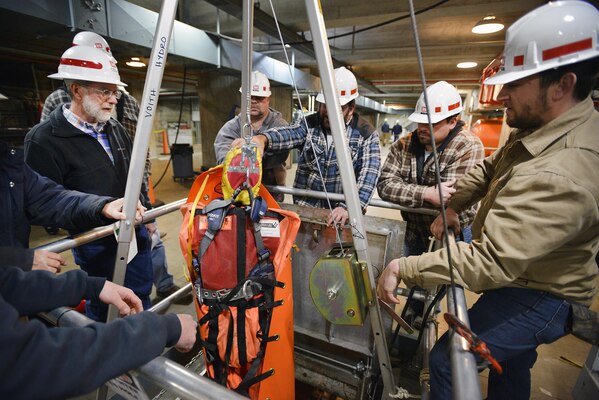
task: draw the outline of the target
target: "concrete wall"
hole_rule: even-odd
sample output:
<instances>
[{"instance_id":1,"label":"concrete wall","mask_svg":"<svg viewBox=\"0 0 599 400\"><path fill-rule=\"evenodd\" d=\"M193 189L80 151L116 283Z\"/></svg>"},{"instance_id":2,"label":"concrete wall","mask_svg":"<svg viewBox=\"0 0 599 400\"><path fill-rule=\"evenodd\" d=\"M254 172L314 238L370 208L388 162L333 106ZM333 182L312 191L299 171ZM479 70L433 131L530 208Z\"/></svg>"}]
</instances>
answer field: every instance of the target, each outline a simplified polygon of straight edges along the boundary
<instances>
[{"instance_id":1,"label":"concrete wall","mask_svg":"<svg viewBox=\"0 0 599 400\"><path fill-rule=\"evenodd\" d=\"M240 83L240 79L236 77L213 72L201 72L198 77L199 84L198 88L201 132L202 165L207 166L212 166L216 164L216 159L213 145L217 134L224 123L228 120L232 110L236 105L240 105L240 95L239 91Z\"/></svg>"}]
</instances>

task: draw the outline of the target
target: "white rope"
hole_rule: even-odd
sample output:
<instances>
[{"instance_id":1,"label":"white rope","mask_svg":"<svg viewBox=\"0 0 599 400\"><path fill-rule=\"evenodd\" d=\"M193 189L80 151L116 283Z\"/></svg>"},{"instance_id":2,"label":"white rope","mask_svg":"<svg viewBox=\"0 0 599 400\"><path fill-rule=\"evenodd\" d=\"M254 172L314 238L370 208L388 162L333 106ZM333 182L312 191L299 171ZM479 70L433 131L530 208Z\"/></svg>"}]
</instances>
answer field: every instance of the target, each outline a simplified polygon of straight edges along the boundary
<instances>
[{"instance_id":1,"label":"white rope","mask_svg":"<svg viewBox=\"0 0 599 400\"><path fill-rule=\"evenodd\" d=\"M396 388L396 393L390 393L389 396L390 398L397 399L420 398L422 397L418 395L413 395L409 393L405 388L395 386L395 390Z\"/></svg>"}]
</instances>

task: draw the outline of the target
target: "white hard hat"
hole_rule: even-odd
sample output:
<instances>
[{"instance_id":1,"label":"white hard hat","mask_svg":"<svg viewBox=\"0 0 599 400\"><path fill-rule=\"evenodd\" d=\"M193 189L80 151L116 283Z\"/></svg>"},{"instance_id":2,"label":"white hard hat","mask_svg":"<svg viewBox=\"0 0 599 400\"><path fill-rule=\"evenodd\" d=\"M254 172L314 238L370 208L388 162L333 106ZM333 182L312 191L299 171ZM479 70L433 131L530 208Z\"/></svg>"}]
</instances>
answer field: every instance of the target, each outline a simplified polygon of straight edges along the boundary
<instances>
[{"instance_id":1,"label":"white hard hat","mask_svg":"<svg viewBox=\"0 0 599 400\"><path fill-rule=\"evenodd\" d=\"M49 78L62 80L66 79L105 83L126 86L121 80L116 65L106 52L92 47L74 46L65 51L61 57L57 73L48 76Z\"/></svg>"},{"instance_id":2,"label":"white hard hat","mask_svg":"<svg viewBox=\"0 0 599 400\"><path fill-rule=\"evenodd\" d=\"M342 106L348 103L355 98L359 97L357 81L353 73L344 67L341 67L334 70L335 76L336 85L339 97L340 105ZM321 103L325 103L324 95L321 91L316 97L316 101Z\"/></svg>"},{"instance_id":3,"label":"white hard hat","mask_svg":"<svg viewBox=\"0 0 599 400\"><path fill-rule=\"evenodd\" d=\"M535 9L518 20L507 30L504 54L500 71L483 82L489 85L504 84L550 69L579 62L588 59L599 56L599 11L592 5L583 1L555 1Z\"/></svg>"},{"instance_id":4,"label":"white hard hat","mask_svg":"<svg viewBox=\"0 0 599 400\"><path fill-rule=\"evenodd\" d=\"M251 75L251 96L266 97L271 96L270 83L266 75L258 71L253 71ZM242 88L240 88L239 91L242 92Z\"/></svg>"},{"instance_id":5,"label":"white hard hat","mask_svg":"<svg viewBox=\"0 0 599 400\"><path fill-rule=\"evenodd\" d=\"M104 51L112 58L115 63L117 62L112 53L109 45L105 39L97 33L89 31L82 31L75 35L73 39L72 46L80 46L93 47Z\"/></svg>"},{"instance_id":6,"label":"white hard hat","mask_svg":"<svg viewBox=\"0 0 599 400\"><path fill-rule=\"evenodd\" d=\"M446 118L459 113L463 110L461 97L454 86L444 81L440 81L426 88L427 97L430 108L431 123L436 123ZM419 98L414 112L408 118L412 121L418 123L429 123L423 92Z\"/></svg>"}]
</instances>

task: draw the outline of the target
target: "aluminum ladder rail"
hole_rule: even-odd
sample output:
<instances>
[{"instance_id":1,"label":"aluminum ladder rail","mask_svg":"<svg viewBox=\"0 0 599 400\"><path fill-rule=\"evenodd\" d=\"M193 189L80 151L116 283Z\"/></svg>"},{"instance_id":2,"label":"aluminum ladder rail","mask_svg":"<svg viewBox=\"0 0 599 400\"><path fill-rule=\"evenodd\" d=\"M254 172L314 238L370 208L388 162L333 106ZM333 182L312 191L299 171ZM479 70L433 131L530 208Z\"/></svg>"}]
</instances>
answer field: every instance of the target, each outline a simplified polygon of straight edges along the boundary
<instances>
[{"instance_id":1,"label":"aluminum ladder rail","mask_svg":"<svg viewBox=\"0 0 599 400\"><path fill-rule=\"evenodd\" d=\"M389 398L396 390L389 353L383 327L384 327L381 313L376 296L376 288L374 275L367 251L368 247L362 215L351 158L345 144L345 125L342 117L340 104L333 75L333 66L321 7L319 0L305 0L306 8L314 45L323 91L328 112L331 130L338 160L343 190L346 201L352 233L353 241L358 260L366 265L369 281L369 289L372 294L372 298L369 302L369 312L377 357L384 386L383 391L383 398Z\"/></svg>"}]
</instances>

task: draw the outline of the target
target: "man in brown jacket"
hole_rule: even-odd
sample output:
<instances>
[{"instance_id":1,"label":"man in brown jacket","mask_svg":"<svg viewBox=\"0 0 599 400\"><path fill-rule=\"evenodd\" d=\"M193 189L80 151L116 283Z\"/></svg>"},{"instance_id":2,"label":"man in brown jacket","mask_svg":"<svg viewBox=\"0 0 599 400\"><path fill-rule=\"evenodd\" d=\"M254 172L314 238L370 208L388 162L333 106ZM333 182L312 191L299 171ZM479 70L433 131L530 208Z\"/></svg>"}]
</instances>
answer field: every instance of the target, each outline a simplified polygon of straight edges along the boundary
<instances>
[{"instance_id":1,"label":"man in brown jacket","mask_svg":"<svg viewBox=\"0 0 599 400\"><path fill-rule=\"evenodd\" d=\"M504 370L502 376L492 371L489 375L489 399L530 399L530 370L537 358L536 348L539 344L552 342L570 332L572 307L589 306L594 295L597 270L595 259L599 246L599 144L597 137L599 117L589 96L599 71L598 10L588 3L579 1L549 3L529 13L508 28L502 70L487 80L485 84L504 84L497 98L506 106L506 121L513 129L506 145L459 180L447 209L449 225L459 232L457 213L480 200L480 207L472 225L473 243L450 243L456 284L483 294L469 311L470 327L487 345ZM392 260L379 279L378 293L382 300L398 303L393 293L401 278L409 285L449 284L447 250L443 250L418 256ZM430 354L431 399L451 398L451 373L447 350L448 336L444 335ZM441 223L436 219L431 228L436 237L441 235Z\"/></svg>"}]
</instances>

